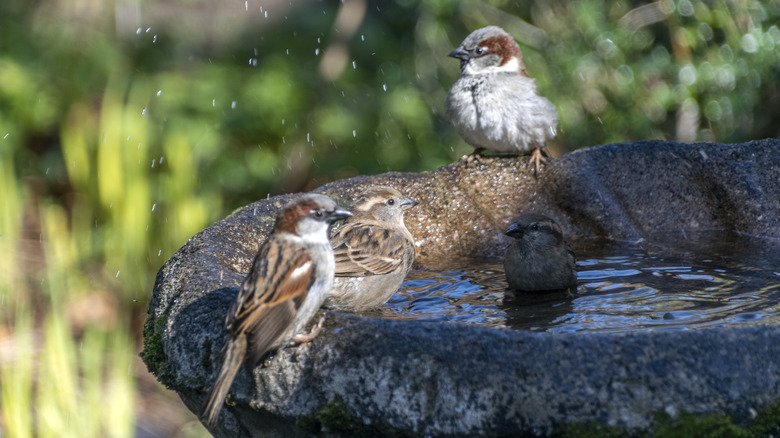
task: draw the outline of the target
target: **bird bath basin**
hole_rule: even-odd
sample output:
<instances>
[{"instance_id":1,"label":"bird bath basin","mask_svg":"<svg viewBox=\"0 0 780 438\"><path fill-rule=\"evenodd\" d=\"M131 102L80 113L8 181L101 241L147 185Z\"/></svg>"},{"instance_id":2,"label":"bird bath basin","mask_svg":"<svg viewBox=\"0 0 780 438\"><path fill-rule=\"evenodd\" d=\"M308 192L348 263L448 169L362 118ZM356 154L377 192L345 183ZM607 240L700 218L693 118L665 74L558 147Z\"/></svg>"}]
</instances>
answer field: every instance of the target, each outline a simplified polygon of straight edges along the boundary
<instances>
[{"instance_id":1,"label":"bird bath basin","mask_svg":"<svg viewBox=\"0 0 780 438\"><path fill-rule=\"evenodd\" d=\"M280 349L263 367L239 371L218 425L211 432L218 436L288 436L326 431L369 435L525 436L562 434L585 427L612 428L621 433L653 430L663 420L667 429L690 415L774 428L762 433L778 432L780 397L780 329L777 319L780 219L780 141L768 140L739 144L683 144L667 142L641 142L591 147L551 161L535 178L526 157L464 160L421 174L395 173L351 178L330 183L316 191L352 199L368 185L390 185L421 202L405 218L417 246L416 269L400 292L381 310L368 315L327 311L324 331L297 356L293 348ZM260 244L271 229L273 215L290 197L280 196L248 205L192 237L158 272L145 326L143 360L160 381L175 391L193 412L199 412L221 361L225 338L224 317ZM578 255L579 289L575 296L506 296L499 260L508 242L502 232L515 215L534 211L554 218Z\"/></svg>"},{"instance_id":2,"label":"bird bath basin","mask_svg":"<svg viewBox=\"0 0 780 438\"><path fill-rule=\"evenodd\" d=\"M574 298L562 293L543 294L515 293L508 290L501 263L475 263L460 269L438 270L418 270L410 273L399 292L382 308L366 315L392 319L452 322L554 333L624 333L647 330L701 329L719 326L737 327L761 324L780 325L780 242L741 236L735 233L699 233L689 236L701 248L681 254L665 255L662 249L648 250L638 244L607 242L579 242L577 269L579 288Z\"/></svg>"}]
</instances>

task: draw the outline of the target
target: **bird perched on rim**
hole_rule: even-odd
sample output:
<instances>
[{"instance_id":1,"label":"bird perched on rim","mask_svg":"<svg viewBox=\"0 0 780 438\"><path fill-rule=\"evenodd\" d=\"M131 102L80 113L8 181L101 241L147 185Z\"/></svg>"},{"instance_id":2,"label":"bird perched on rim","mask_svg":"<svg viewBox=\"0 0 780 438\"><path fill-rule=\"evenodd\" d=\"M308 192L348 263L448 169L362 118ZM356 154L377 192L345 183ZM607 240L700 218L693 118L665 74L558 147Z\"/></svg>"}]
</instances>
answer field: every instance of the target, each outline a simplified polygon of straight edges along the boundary
<instances>
[{"instance_id":1,"label":"bird perched on rim","mask_svg":"<svg viewBox=\"0 0 780 438\"><path fill-rule=\"evenodd\" d=\"M351 311L361 311L379 307L387 301L400 286L410 269L415 258L415 250L413 238L403 222L405 211L416 205L417 201L403 195L392 187L376 186L369 188L358 197L351 209L354 215L346 220L343 226L336 230L331 238L336 264L334 284L323 306L333 309Z\"/></svg>"},{"instance_id":2,"label":"bird perched on rim","mask_svg":"<svg viewBox=\"0 0 780 438\"><path fill-rule=\"evenodd\" d=\"M575 257L569 246L565 241L560 228L556 222L547 216L536 213L527 213L517 217L504 233L513 238L505 253L504 265L507 281L511 289L523 291L549 291L566 290L571 296L576 290L577 277L575 270Z\"/></svg>"},{"instance_id":3,"label":"bird perched on rim","mask_svg":"<svg viewBox=\"0 0 780 438\"><path fill-rule=\"evenodd\" d=\"M460 60L460 75L449 91L446 100L446 114L462 138L479 152L485 149L496 152L531 153L537 173L541 162L545 160L541 151L556 134L558 115L554 105L547 99L537 94L536 84L526 71L518 44L506 31L496 26L490 26L473 31L449 56Z\"/></svg>"},{"instance_id":4,"label":"bird perched on rim","mask_svg":"<svg viewBox=\"0 0 780 438\"><path fill-rule=\"evenodd\" d=\"M328 237L332 222L352 216L350 212L338 207L332 199L318 194L307 194L296 198L284 206L277 215L273 231L261 246L247 277L241 285L226 318L226 325L229 335L222 365L201 415L208 427L215 425L225 398L240 366L246 361L248 369L254 368L269 350L284 346L300 332L321 306L332 285L335 266L334 258ZM304 342L310 341L320 331L322 319L319 325L307 336L301 336L297 339Z\"/></svg>"}]
</instances>

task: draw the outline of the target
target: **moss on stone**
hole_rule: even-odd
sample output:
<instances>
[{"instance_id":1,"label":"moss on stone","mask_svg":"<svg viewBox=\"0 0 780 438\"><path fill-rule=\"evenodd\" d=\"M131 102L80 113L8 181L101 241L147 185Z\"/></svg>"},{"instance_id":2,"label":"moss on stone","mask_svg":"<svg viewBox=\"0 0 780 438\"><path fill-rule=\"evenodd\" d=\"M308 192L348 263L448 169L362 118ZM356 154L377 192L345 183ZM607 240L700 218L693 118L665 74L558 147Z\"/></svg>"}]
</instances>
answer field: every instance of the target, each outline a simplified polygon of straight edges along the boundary
<instances>
[{"instance_id":1,"label":"moss on stone","mask_svg":"<svg viewBox=\"0 0 780 438\"><path fill-rule=\"evenodd\" d=\"M314 433L325 431L332 433L343 433L353 437L363 438L364 437L404 437L412 435L398 430L387 424L366 424L359 418L355 416L348 411L344 402L340 396L336 396L330 403L320 410L311 412L299 418L298 422L298 426L307 431Z\"/></svg>"},{"instance_id":2,"label":"moss on stone","mask_svg":"<svg viewBox=\"0 0 780 438\"><path fill-rule=\"evenodd\" d=\"M655 426L649 431L643 431L628 435L625 430L596 423L580 424L571 424L563 426L557 435L567 438L584 438L633 436L639 438L649 437L658 438L758 438L780 435L780 400L773 405L757 414L753 419L738 424L732 416L725 414L701 415L685 412L672 419L666 412L657 414Z\"/></svg>"},{"instance_id":3,"label":"moss on stone","mask_svg":"<svg viewBox=\"0 0 780 438\"><path fill-rule=\"evenodd\" d=\"M145 322L143 330L144 348L139 354L150 372L156 376L158 380L169 389L174 389L173 384L175 380L174 374L167 369L167 358L164 351L162 339L162 335L163 327L167 319L166 315L156 319L150 314Z\"/></svg>"}]
</instances>

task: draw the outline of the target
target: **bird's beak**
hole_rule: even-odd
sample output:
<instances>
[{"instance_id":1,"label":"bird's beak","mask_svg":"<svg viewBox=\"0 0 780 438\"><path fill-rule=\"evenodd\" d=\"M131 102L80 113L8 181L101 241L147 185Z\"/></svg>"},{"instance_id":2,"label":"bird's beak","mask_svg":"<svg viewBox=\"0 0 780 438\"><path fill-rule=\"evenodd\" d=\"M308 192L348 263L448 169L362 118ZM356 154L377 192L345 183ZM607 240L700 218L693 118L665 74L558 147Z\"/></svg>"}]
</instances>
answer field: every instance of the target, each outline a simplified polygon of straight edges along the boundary
<instances>
[{"instance_id":1,"label":"bird's beak","mask_svg":"<svg viewBox=\"0 0 780 438\"><path fill-rule=\"evenodd\" d=\"M516 223L512 223L505 231L504 234L511 237L516 238L520 238L523 234L522 230Z\"/></svg>"},{"instance_id":2,"label":"bird's beak","mask_svg":"<svg viewBox=\"0 0 780 438\"><path fill-rule=\"evenodd\" d=\"M329 220L331 223L353 216L353 214L349 211L345 209L338 207L331 213Z\"/></svg>"},{"instance_id":3,"label":"bird's beak","mask_svg":"<svg viewBox=\"0 0 780 438\"><path fill-rule=\"evenodd\" d=\"M408 197L404 197L406 198L403 198L400 205L401 205L403 211L407 210L417 205L418 201Z\"/></svg>"},{"instance_id":4,"label":"bird's beak","mask_svg":"<svg viewBox=\"0 0 780 438\"><path fill-rule=\"evenodd\" d=\"M467 51L462 47L464 46L460 46L448 54L449 57L456 58L464 61L468 60L470 56L468 51Z\"/></svg>"}]
</instances>

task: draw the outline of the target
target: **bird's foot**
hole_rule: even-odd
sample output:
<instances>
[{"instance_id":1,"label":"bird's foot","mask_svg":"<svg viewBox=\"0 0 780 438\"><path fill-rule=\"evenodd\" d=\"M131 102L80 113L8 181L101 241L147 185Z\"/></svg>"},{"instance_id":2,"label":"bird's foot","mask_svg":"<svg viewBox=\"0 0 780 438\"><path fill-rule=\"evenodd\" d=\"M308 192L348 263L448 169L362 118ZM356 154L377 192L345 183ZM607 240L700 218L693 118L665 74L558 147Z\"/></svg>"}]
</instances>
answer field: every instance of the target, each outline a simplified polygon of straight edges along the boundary
<instances>
[{"instance_id":1,"label":"bird's foot","mask_svg":"<svg viewBox=\"0 0 780 438\"><path fill-rule=\"evenodd\" d=\"M306 345L308 343L312 341L321 333L325 317L326 316L322 315L319 320L317 324L313 327L309 333L305 334L297 334L292 337L292 341L300 343L300 344L296 350L296 356L302 353L303 349Z\"/></svg>"},{"instance_id":2,"label":"bird's foot","mask_svg":"<svg viewBox=\"0 0 780 438\"><path fill-rule=\"evenodd\" d=\"M468 168L480 161L480 159L484 158L484 154L485 148L477 147L471 154L465 155L460 159L465 162Z\"/></svg>"},{"instance_id":3,"label":"bird's foot","mask_svg":"<svg viewBox=\"0 0 780 438\"><path fill-rule=\"evenodd\" d=\"M534 176L538 176L539 171L541 167L541 163L547 164L546 153L540 148L536 148L532 153L530 159L530 163L534 163Z\"/></svg>"}]
</instances>

